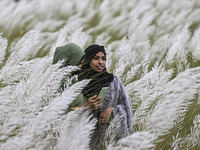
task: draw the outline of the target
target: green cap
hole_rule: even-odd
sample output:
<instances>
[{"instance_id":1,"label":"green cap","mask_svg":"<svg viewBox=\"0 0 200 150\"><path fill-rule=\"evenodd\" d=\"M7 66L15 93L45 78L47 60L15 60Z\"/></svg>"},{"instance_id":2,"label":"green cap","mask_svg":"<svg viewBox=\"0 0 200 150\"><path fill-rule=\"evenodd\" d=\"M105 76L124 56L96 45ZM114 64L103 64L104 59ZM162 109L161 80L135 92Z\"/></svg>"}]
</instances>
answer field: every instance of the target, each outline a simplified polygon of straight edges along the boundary
<instances>
[{"instance_id":1,"label":"green cap","mask_svg":"<svg viewBox=\"0 0 200 150\"><path fill-rule=\"evenodd\" d=\"M78 63L84 55L84 52L81 47L74 43L70 43L64 46L57 47L55 51L52 64L56 64L59 61L63 61L61 66L59 67L62 68L69 65L77 65Z\"/></svg>"}]
</instances>

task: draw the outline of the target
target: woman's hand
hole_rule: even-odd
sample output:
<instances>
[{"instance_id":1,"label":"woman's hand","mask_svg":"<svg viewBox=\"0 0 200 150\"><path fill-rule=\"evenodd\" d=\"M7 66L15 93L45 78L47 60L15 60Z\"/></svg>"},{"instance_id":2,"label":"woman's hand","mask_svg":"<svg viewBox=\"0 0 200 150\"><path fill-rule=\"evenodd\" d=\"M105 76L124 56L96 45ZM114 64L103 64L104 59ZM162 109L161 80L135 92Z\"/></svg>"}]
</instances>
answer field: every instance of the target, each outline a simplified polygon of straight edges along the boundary
<instances>
[{"instance_id":1,"label":"woman's hand","mask_svg":"<svg viewBox=\"0 0 200 150\"><path fill-rule=\"evenodd\" d=\"M101 105L102 98L101 97L97 97L97 95L93 95L95 96L90 97L88 100L86 105L90 107L94 110L97 110Z\"/></svg>"},{"instance_id":2,"label":"woman's hand","mask_svg":"<svg viewBox=\"0 0 200 150\"><path fill-rule=\"evenodd\" d=\"M108 107L105 111L101 113L99 123L108 123L110 119L112 112L112 108L109 107L109 109Z\"/></svg>"}]
</instances>

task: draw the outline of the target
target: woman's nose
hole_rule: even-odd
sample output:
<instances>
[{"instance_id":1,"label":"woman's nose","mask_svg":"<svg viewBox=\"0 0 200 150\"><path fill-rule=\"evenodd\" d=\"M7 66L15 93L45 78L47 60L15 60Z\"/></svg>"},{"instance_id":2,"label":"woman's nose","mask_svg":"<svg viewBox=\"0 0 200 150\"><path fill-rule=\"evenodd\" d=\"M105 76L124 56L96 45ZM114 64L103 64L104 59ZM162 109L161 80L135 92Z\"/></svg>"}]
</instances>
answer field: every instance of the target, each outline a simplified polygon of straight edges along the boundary
<instances>
[{"instance_id":1,"label":"woman's nose","mask_svg":"<svg viewBox=\"0 0 200 150\"><path fill-rule=\"evenodd\" d=\"M103 63L103 61L100 57L99 62L99 63Z\"/></svg>"}]
</instances>

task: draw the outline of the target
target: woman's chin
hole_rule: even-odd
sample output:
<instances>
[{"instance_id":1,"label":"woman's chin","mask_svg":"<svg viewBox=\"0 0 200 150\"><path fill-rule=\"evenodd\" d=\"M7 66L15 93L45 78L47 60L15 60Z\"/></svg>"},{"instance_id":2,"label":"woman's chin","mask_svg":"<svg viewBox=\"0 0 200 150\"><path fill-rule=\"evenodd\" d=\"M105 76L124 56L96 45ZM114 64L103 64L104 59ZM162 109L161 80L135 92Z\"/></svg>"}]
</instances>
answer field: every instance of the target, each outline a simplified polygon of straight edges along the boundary
<instances>
[{"instance_id":1,"label":"woman's chin","mask_svg":"<svg viewBox=\"0 0 200 150\"><path fill-rule=\"evenodd\" d=\"M102 72L104 70L102 69L95 68L91 69L94 70L96 72Z\"/></svg>"},{"instance_id":2,"label":"woman's chin","mask_svg":"<svg viewBox=\"0 0 200 150\"><path fill-rule=\"evenodd\" d=\"M96 72L102 72L104 70L96 70Z\"/></svg>"}]
</instances>

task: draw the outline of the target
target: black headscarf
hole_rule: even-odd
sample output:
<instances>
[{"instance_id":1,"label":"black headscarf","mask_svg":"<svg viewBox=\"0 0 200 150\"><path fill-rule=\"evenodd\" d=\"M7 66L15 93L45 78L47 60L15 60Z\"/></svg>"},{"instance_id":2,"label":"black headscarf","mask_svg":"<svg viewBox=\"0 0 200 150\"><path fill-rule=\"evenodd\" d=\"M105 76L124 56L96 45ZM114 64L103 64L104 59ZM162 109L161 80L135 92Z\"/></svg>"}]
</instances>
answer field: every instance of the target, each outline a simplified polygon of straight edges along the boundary
<instances>
[{"instance_id":1,"label":"black headscarf","mask_svg":"<svg viewBox=\"0 0 200 150\"><path fill-rule=\"evenodd\" d=\"M90 64L92 60L96 55L99 52L103 52L106 57L106 53L104 47L99 45L93 44L95 45L91 45L85 49L85 55L86 55L84 64L83 65L81 68L81 72L79 75L79 80L88 79L92 79L87 86L87 87L84 88L82 92L83 92L84 97L88 99L89 98L92 96L97 95L98 95L102 87L108 87L109 85L113 80L113 74L108 73L105 67L102 72L97 72L93 70L90 68Z\"/></svg>"}]
</instances>

